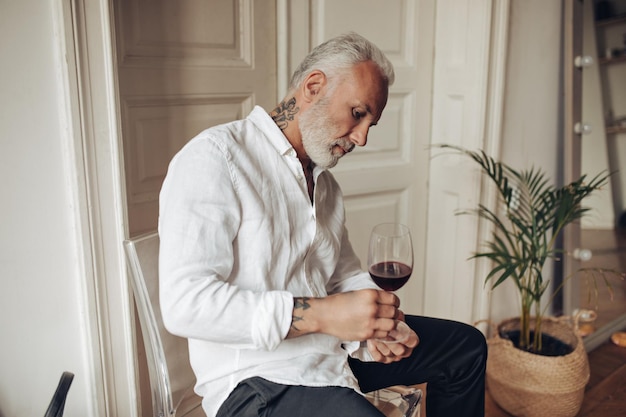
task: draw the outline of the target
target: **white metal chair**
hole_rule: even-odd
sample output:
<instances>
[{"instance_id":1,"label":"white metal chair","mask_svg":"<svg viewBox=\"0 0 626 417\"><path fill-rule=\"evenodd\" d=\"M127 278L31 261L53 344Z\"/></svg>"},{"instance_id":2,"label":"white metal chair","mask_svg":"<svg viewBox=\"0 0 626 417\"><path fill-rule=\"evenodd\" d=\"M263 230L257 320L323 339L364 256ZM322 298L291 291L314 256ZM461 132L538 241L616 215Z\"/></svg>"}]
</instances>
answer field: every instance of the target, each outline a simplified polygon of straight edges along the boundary
<instances>
[{"instance_id":1,"label":"white metal chair","mask_svg":"<svg viewBox=\"0 0 626 417\"><path fill-rule=\"evenodd\" d=\"M154 415L159 417L204 416L201 406L201 400L193 391L195 378L189 363L187 340L168 333L163 325L159 303L158 280L159 236L154 232L123 242L131 275L131 283L137 306L147 357ZM368 394L368 399L388 417L419 417L419 407L422 395L422 390L402 386L398 386Z\"/></svg>"}]
</instances>

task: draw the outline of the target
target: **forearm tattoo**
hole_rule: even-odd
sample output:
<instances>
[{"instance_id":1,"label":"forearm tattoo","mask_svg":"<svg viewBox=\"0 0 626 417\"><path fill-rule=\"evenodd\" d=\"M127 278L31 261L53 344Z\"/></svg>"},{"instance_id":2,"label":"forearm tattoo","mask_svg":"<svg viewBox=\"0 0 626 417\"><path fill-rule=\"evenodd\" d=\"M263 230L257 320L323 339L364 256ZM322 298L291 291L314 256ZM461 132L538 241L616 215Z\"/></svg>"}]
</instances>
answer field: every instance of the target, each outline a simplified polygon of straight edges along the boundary
<instances>
[{"instance_id":1,"label":"forearm tattoo","mask_svg":"<svg viewBox=\"0 0 626 417\"><path fill-rule=\"evenodd\" d=\"M273 119L278 126L281 130L285 130L287 127L289 122L294 120L295 114L299 111L299 107L296 107L296 101L295 96L287 101L283 101L272 111L271 115Z\"/></svg>"},{"instance_id":2,"label":"forearm tattoo","mask_svg":"<svg viewBox=\"0 0 626 417\"><path fill-rule=\"evenodd\" d=\"M296 323L304 320L303 314L302 314L304 310L310 309L309 298L307 297L295 297L294 300L294 309L292 318L291 329L298 332L301 330L297 327Z\"/></svg>"}]
</instances>

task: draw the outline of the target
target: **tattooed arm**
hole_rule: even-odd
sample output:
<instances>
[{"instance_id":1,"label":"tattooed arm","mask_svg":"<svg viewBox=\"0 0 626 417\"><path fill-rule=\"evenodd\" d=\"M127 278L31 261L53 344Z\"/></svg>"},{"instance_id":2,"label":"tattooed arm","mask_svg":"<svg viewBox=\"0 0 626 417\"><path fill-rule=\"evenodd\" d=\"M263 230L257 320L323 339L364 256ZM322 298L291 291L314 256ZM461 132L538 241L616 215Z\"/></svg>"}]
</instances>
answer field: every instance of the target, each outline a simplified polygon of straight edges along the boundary
<instances>
[{"instance_id":1,"label":"tattooed arm","mask_svg":"<svg viewBox=\"0 0 626 417\"><path fill-rule=\"evenodd\" d=\"M335 294L322 298L295 297L291 326L286 338L292 338L311 333L322 333L335 336L342 340L357 340L361 341L376 337L385 337L395 326L394 320L399 313L399 299L392 293L370 289Z\"/></svg>"}]
</instances>

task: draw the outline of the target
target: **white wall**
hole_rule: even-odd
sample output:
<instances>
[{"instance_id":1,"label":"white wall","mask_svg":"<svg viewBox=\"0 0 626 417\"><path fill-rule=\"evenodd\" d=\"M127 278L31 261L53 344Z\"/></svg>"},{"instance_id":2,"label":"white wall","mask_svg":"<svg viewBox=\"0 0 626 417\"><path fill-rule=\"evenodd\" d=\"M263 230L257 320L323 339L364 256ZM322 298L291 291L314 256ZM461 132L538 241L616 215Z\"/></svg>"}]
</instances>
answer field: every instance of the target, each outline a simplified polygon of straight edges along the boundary
<instances>
[{"instance_id":1,"label":"white wall","mask_svg":"<svg viewBox=\"0 0 626 417\"><path fill-rule=\"evenodd\" d=\"M64 145L68 139L63 134L59 113L61 88L59 81L60 65L54 29L54 2L37 0L0 0L0 169L0 219L0 351L0 417L43 415L63 371L68 370L76 374L66 405L66 416L88 416L87 382L86 331L83 323L84 313L80 305L81 282L78 276L69 180L65 166Z\"/></svg>"}]
</instances>

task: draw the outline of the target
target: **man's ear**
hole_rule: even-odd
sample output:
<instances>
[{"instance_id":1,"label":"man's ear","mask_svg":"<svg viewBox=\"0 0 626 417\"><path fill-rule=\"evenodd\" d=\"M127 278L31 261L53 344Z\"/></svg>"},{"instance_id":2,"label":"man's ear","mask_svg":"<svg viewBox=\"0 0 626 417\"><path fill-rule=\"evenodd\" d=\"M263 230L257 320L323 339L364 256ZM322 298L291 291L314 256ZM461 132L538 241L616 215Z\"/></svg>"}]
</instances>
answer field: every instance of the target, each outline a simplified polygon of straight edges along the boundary
<instances>
[{"instance_id":1,"label":"man's ear","mask_svg":"<svg viewBox=\"0 0 626 417\"><path fill-rule=\"evenodd\" d=\"M309 73L305 79L302 84L302 91L304 100L308 102L312 102L316 100L323 89L327 83L327 78L325 74L320 70L314 70Z\"/></svg>"}]
</instances>

